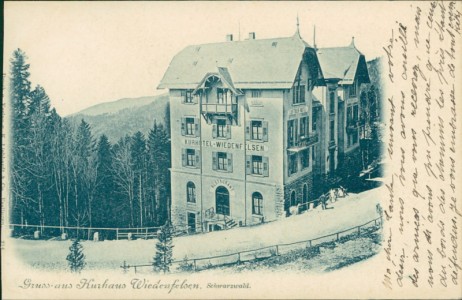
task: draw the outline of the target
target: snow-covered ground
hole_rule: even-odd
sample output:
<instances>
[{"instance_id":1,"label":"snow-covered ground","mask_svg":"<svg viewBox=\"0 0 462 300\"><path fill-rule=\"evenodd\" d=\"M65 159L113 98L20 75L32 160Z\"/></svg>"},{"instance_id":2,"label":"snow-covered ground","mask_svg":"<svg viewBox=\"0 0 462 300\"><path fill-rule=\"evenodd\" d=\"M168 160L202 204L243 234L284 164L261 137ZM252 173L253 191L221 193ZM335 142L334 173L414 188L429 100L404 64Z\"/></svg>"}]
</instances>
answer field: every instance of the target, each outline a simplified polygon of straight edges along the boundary
<instances>
[{"instance_id":1,"label":"snow-covered ground","mask_svg":"<svg viewBox=\"0 0 462 300\"><path fill-rule=\"evenodd\" d=\"M376 206L384 192L384 186L353 195L351 192L347 198L340 198L337 202L328 204L328 210L322 210L320 206L305 213L265 224L252 227L243 227L230 230L174 238L174 247L173 251L174 259L181 260L186 256L190 259L207 257L233 253L281 244L307 240L334 233L352 227L357 226L377 218ZM155 240L121 240L97 242L82 241L87 264L86 269L120 269L121 264L125 261L129 264L150 264L155 253ZM63 270L67 268L66 258L71 241L41 241L14 239L11 244L15 247L15 251L23 262L40 269L46 269Z\"/></svg>"}]
</instances>

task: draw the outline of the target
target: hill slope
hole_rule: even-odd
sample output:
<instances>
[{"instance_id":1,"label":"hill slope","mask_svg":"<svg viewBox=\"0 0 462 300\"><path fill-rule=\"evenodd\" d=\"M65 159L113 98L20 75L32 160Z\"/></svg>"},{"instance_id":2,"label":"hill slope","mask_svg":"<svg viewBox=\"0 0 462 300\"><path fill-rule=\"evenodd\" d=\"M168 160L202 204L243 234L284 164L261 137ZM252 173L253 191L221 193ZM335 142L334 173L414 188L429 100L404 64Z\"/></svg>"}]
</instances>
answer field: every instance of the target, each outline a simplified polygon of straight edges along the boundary
<instances>
[{"instance_id":1,"label":"hill slope","mask_svg":"<svg viewBox=\"0 0 462 300\"><path fill-rule=\"evenodd\" d=\"M110 102L99 104L88 108L67 117L72 123L77 124L83 119L90 124L94 137L97 138L103 134L107 135L110 141L114 144L117 140L126 135L131 135L139 130L146 135L152 127L155 119L158 122L164 123L165 113L168 101L168 94L161 94L163 95L135 98L126 98Z\"/></svg>"}]
</instances>

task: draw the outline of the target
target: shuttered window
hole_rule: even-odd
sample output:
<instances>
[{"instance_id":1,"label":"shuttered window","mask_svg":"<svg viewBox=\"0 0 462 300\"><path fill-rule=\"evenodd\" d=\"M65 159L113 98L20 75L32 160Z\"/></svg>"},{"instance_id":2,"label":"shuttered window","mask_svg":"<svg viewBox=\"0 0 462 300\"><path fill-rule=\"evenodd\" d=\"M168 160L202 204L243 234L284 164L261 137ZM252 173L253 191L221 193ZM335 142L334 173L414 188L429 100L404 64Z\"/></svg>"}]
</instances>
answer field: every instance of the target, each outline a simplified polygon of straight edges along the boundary
<instances>
[{"instance_id":1,"label":"shuttered window","mask_svg":"<svg viewBox=\"0 0 462 300\"><path fill-rule=\"evenodd\" d=\"M257 120L251 120L253 121L248 121L246 125L246 139L248 140L261 141L268 141L268 123L267 121Z\"/></svg>"},{"instance_id":2,"label":"shuttered window","mask_svg":"<svg viewBox=\"0 0 462 300\"><path fill-rule=\"evenodd\" d=\"M191 167L198 168L200 165L200 152L199 150L191 149L183 149L182 152L182 166L185 167Z\"/></svg>"},{"instance_id":3,"label":"shuttered window","mask_svg":"<svg viewBox=\"0 0 462 300\"><path fill-rule=\"evenodd\" d=\"M262 156L253 155L250 155L246 156L246 174L251 175L258 175L265 176L265 177L269 176L269 162L268 157Z\"/></svg>"},{"instance_id":4,"label":"shuttered window","mask_svg":"<svg viewBox=\"0 0 462 300\"><path fill-rule=\"evenodd\" d=\"M215 119L213 122L212 130L212 134L213 138L230 139L231 137L231 127L230 122L226 119Z\"/></svg>"},{"instance_id":5,"label":"shuttered window","mask_svg":"<svg viewBox=\"0 0 462 300\"><path fill-rule=\"evenodd\" d=\"M184 136L199 137L200 135L200 120L199 118L191 117L183 117L185 118L181 118L181 134Z\"/></svg>"},{"instance_id":6,"label":"shuttered window","mask_svg":"<svg viewBox=\"0 0 462 300\"><path fill-rule=\"evenodd\" d=\"M195 135L195 125L194 118L186 118L186 135L193 136Z\"/></svg>"},{"instance_id":7,"label":"shuttered window","mask_svg":"<svg viewBox=\"0 0 462 300\"><path fill-rule=\"evenodd\" d=\"M231 153L221 152L212 152L212 169L217 171L232 172L233 170L233 162L232 155Z\"/></svg>"}]
</instances>

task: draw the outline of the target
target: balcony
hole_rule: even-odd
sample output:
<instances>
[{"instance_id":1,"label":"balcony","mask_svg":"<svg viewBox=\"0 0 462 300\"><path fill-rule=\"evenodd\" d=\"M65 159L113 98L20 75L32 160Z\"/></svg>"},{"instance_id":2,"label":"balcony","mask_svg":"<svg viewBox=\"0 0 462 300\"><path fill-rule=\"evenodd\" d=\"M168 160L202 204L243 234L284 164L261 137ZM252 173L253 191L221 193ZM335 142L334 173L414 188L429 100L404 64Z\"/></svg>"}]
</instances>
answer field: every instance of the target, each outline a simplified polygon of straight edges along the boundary
<instances>
[{"instance_id":1,"label":"balcony","mask_svg":"<svg viewBox=\"0 0 462 300\"><path fill-rule=\"evenodd\" d=\"M309 136L302 137L297 141L289 141L288 148L289 151L293 152L297 152L301 150L305 149L317 143L319 139L318 133L317 132L313 132L308 135Z\"/></svg>"},{"instance_id":2,"label":"balcony","mask_svg":"<svg viewBox=\"0 0 462 300\"><path fill-rule=\"evenodd\" d=\"M210 121L213 117L218 115L231 117L233 119L237 120L238 114L238 105L234 103L202 103L201 106L201 113L207 121Z\"/></svg>"},{"instance_id":3,"label":"balcony","mask_svg":"<svg viewBox=\"0 0 462 300\"><path fill-rule=\"evenodd\" d=\"M350 120L352 121L348 121L346 128L347 133L354 133L355 131L358 127L358 121L356 120Z\"/></svg>"},{"instance_id":4,"label":"balcony","mask_svg":"<svg viewBox=\"0 0 462 300\"><path fill-rule=\"evenodd\" d=\"M237 104L227 103L203 103L201 107L201 113L218 114L232 114L237 113Z\"/></svg>"}]
</instances>

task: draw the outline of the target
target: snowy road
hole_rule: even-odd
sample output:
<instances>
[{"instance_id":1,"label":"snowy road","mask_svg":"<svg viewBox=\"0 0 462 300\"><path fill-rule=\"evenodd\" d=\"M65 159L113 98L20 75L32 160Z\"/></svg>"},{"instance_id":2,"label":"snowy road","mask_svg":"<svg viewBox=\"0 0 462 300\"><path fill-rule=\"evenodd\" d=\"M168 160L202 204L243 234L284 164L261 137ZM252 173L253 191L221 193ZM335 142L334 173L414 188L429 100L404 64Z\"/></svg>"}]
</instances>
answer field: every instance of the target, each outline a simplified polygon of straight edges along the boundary
<instances>
[{"instance_id":1,"label":"snowy road","mask_svg":"<svg viewBox=\"0 0 462 300\"><path fill-rule=\"evenodd\" d=\"M383 186L357 194L351 194L345 198L340 198L338 202L329 205L332 209L323 210L319 207L299 215L257 226L237 228L230 230L174 238L174 247L173 251L174 259L183 259L186 254L190 258L199 258L231 253L284 243L288 243L306 240L330 234L368 222L378 217L376 206L385 191ZM125 261L130 264L145 264L151 262L155 252L155 240L138 240L134 241L120 240L99 242L85 241L83 243L87 264L87 269L119 269L120 265ZM15 251L25 263L41 269L64 269L68 267L65 261L71 241L44 241L22 240L15 239L11 241L15 247Z\"/></svg>"}]
</instances>

